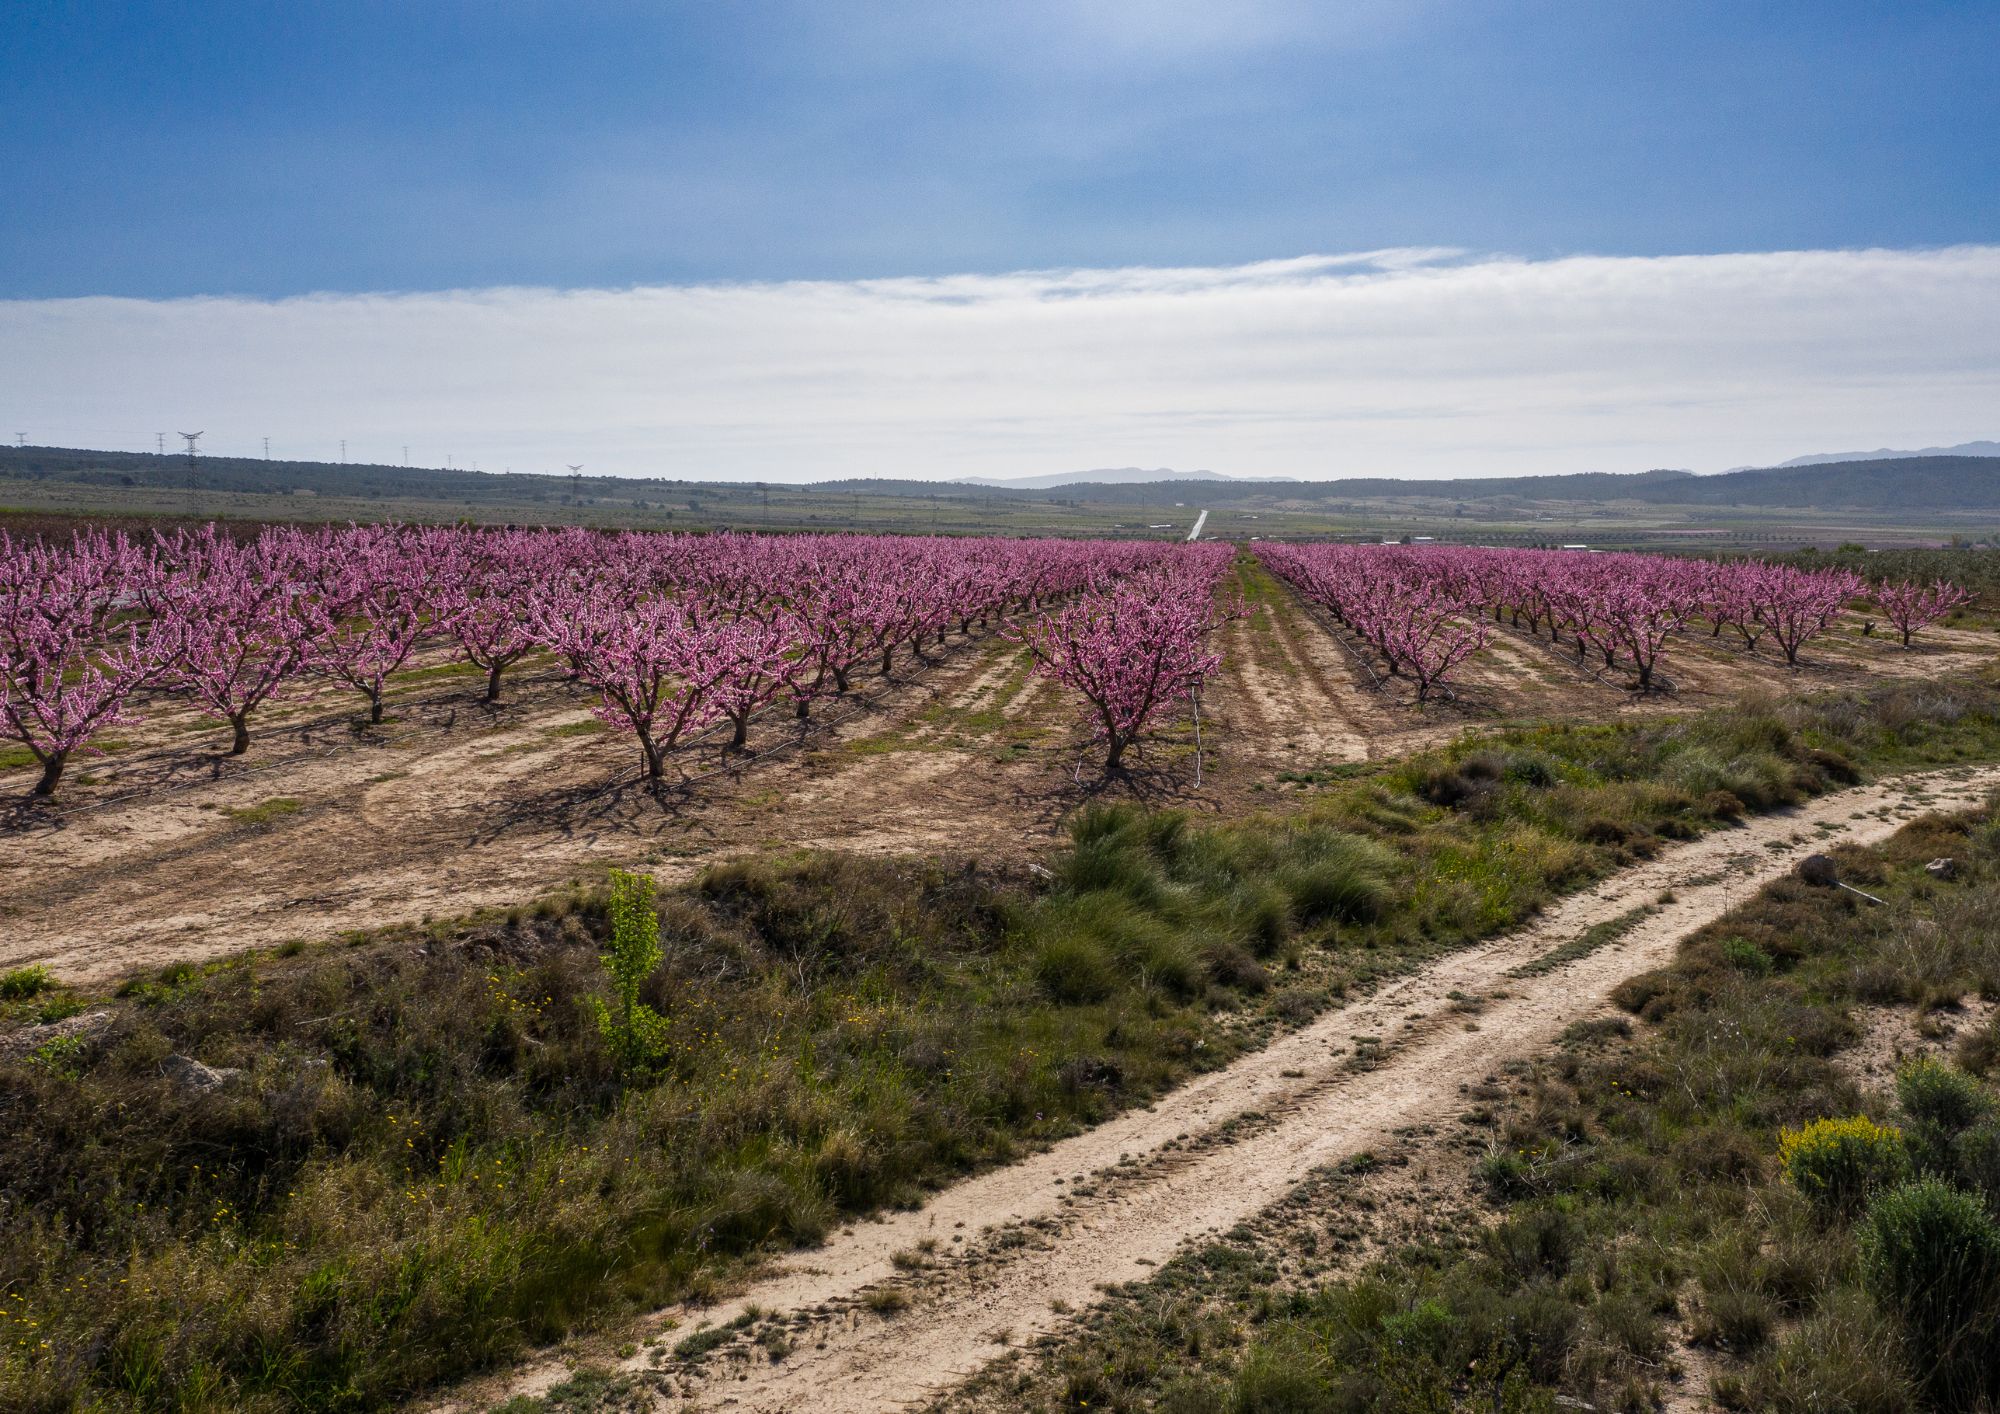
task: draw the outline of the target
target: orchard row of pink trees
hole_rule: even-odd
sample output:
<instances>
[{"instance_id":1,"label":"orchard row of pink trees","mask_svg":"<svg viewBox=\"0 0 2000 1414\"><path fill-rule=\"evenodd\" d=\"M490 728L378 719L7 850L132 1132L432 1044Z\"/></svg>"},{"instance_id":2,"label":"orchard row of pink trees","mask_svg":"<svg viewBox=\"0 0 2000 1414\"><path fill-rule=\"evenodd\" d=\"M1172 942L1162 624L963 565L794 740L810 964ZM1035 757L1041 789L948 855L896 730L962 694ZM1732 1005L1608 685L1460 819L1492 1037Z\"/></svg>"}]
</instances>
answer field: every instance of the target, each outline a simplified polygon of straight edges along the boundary
<instances>
[{"instance_id":1,"label":"orchard row of pink trees","mask_svg":"<svg viewBox=\"0 0 2000 1414\"><path fill-rule=\"evenodd\" d=\"M1356 634L1382 657L1390 674L1413 680L1420 705L1445 685L1455 668L1487 642L1487 630L1476 614L1480 603L1458 579L1438 574L1426 551L1419 554L1356 545L1263 543L1256 552L1266 566Z\"/></svg>"},{"instance_id":2,"label":"orchard row of pink trees","mask_svg":"<svg viewBox=\"0 0 2000 1414\"><path fill-rule=\"evenodd\" d=\"M692 732L727 721L741 747L756 709L784 697L803 718L816 698L845 692L857 670L891 671L895 658L1007 612L1032 611L1134 572L1167 552L1161 545L1045 540L972 540L831 536L690 536L375 526L332 530L270 529L243 543L208 529L139 541L87 532L62 545L0 537L0 735L24 743L43 769L36 793L53 793L70 758L130 715L141 695L177 694L231 727L233 755L248 750L253 713L274 698L341 682L363 696L372 722L382 720L384 687L423 645L443 644L485 672L485 698L497 701L507 669L534 651L552 651L597 698L600 717L638 737L649 776L664 775L667 753Z\"/></svg>"},{"instance_id":3,"label":"orchard row of pink trees","mask_svg":"<svg viewBox=\"0 0 2000 1414\"><path fill-rule=\"evenodd\" d=\"M1209 542L1175 546L1160 558L1009 632L1028 649L1038 673L1074 692L1094 740L1106 745L1105 772L1120 770L1125 752L1160 712L1185 700L1198 710L1198 689L1220 664L1222 656L1207 645L1213 630L1242 611L1239 605L1218 603L1217 587L1234 554L1229 546Z\"/></svg>"},{"instance_id":4,"label":"orchard row of pink trees","mask_svg":"<svg viewBox=\"0 0 2000 1414\"><path fill-rule=\"evenodd\" d=\"M1485 641L1484 614L1562 645L1583 662L1596 655L1606 667L1625 666L1642 692L1658 685L1658 667L1672 637L1699 619L1714 637L1732 630L1750 652L1768 635L1789 665L1798 666L1803 646L1832 627L1844 611L1867 590L1909 648L1916 633L1969 601L1971 596L1953 585L1888 583L1869 591L1861 576L1839 569L1810 570L1749 560L1720 562L1642 555L1435 546L1265 545L1257 551L1268 566L1374 646L1394 673L1414 679L1421 702Z\"/></svg>"}]
</instances>

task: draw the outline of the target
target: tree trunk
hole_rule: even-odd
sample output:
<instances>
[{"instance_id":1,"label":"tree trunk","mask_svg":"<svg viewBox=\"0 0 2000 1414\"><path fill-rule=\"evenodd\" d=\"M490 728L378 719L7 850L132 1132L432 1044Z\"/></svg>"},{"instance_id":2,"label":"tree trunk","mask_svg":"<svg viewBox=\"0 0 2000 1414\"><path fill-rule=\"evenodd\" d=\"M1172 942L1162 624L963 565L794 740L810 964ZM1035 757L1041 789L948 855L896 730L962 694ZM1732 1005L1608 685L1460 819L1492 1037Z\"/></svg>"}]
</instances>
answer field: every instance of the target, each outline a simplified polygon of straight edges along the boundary
<instances>
[{"instance_id":1,"label":"tree trunk","mask_svg":"<svg viewBox=\"0 0 2000 1414\"><path fill-rule=\"evenodd\" d=\"M37 797L47 797L53 795L65 769L68 753L64 751L51 754L44 759L42 776L31 794Z\"/></svg>"},{"instance_id":2,"label":"tree trunk","mask_svg":"<svg viewBox=\"0 0 2000 1414\"><path fill-rule=\"evenodd\" d=\"M1107 773L1122 769L1122 755L1127 743L1124 738L1114 735L1109 740L1109 747L1103 770Z\"/></svg>"},{"instance_id":3,"label":"tree trunk","mask_svg":"<svg viewBox=\"0 0 2000 1414\"><path fill-rule=\"evenodd\" d=\"M891 670L894 646L892 645L884 650L881 663L881 674L886 677L890 674Z\"/></svg>"},{"instance_id":4,"label":"tree trunk","mask_svg":"<svg viewBox=\"0 0 2000 1414\"><path fill-rule=\"evenodd\" d=\"M369 719L372 724L380 724L383 718L383 705L380 685L370 690L370 712Z\"/></svg>"},{"instance_id":5,"label":"tree trunk","mask_svg":"<svg viewBox=\"0 0 2000 1414\"><path fill-rule=\"evenodd\" d=\"M484 700L488 703L498 702L500 698L500 691L502 666L496 661L489 669L486 692Z\"/></svg>"},{"instance_id":6,"label":"tree trunk","mask_svg":"<svg viewBox=\"0 0 2000 1414\"><path fill-rule=\"evenodd\" d=\"M845 666L835 665L832 670L836 684L836 690L838 694L843 694L849 690L848 670Z\"/></svg>"},{"instance_id":7,"label":"tree trunk","mask_svg":"<svg viewBox=\"0 0 2000 1414\"><path fill-rule=\"evenodd\" d=\"M236 713L229 718L233 729L233 742L229 755L240 756L247 752L250 742L250 738L247 723L247 713Z\"/></svg>"},{"instance_id":8,"label":"tree trunk","mask_svg":"<svg viewBox=\"0 0 2000 1414\"><path fill-rule=\"evenodd\" d=\"M747 734L748 712L738 715L732 715L731 719L734 725L734 730L728 749L734 751L743 750L747 744Z\"/></svg>"},{"instance_id":9,"label":"tree trunk","mask_svg":"<svg viewBox=\"0 0 2000 1414\"><path fill-rule=\"evenodd\" d=\"M658 780L664 776L664 754L649 733L641 732L640 739L646 767L646 774L651 779Z\"/></svg>"},{"instance_id":10,"label":"tree trunk","mask_svg":"<svg viewBox=\"0 0 2000 1414\"><path fill-rule=\"evenodd\" d=\"M800 721L808 720L810 716L810 697L801 696L796 701L795 712L796 718Z\"/></svg>"}]
</instances>

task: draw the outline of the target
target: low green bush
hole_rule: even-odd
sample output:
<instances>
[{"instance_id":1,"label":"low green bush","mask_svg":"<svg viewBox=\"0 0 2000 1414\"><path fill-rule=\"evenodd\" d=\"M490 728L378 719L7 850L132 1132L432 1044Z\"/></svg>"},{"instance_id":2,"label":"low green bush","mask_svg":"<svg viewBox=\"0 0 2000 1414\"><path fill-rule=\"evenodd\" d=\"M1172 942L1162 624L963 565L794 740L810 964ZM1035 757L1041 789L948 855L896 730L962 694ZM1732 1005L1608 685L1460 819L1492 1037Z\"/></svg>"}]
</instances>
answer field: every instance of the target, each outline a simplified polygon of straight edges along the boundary
<instances>
[{"instance_id":1,"label":"low green bush","mask_svg":"<svg viewBox=\"0 0 2000 1414\"><path fill-rule=\"evenodd\" d=\"M1910 1167L1900 1131L1860 1116L1818 1119L1798 1129L1784 1129L1779 1138L1779 1160L1786 1179L1819 1207L1837 1213L1857 1212L1872 1192L1901 1180Z\"/></svg>"},{"instance_id":2,"label":"low green bush","mask_svg":"<svg viewBox=\"0 0 2000 1414\"><path fill-rule=\"evenodd\" d=\"M43 964L33 964L0 973L0 1001L26 1000L55 989L58 983L50 969Z\"/></svg>"},{"instance_id":3,"label":"low green bush","mask_svg":"<svg viewBox=\"0 0 2000 1414\"><path fill-rule=\"evenodd\" d=\"M1896 1083L1897 1099L1905 1115L1915 1124L1924 1126L1949 1140L1978 1123L1993 1109L1992 1101L1976 1079L1931 1057L1916 1060L1899 1071Z\"/></svg>"},{"instance_id":4,"label":"low green bush","mask_svg":"<svg viewBox=\"0 0 2000 1414\"><path fill-rule=\"evenodd\" d=\"M1755 944L1740 938L1727 938L1721 943L1720 950L1724 959L1739 971L1756 976L1767 976L1774 970L1775 964L1771 956Z\"/></svg>"},{"instance_id":5,"label":"low green bush","mask_svg":"<svg viewBox=\"0 0 2000 1414\"><path fill-rule=\"evenodd\" d=\"M1935 1178L1926 1178L1882 1192L1870 1203L1860 1236L1866 1287L1897 1324L1910 1354L1910 1368L1936 1407L1954 1410L1981 1409L2000 1394L2000 1295L2000 1225L1976 1197Z\"/></svg>"},{"instance_id":6,"label":"low green bush","mask_svg":"<svg viewBox=\"0 0 2000 1414\"><path fill-rule=\"evenodd\" d=\"M1988 1118L1957 1136L1953 1142L1951 1160L1952 1170L1958 1182L1969 1189L1982 1195L1990 1208L2000 1214L2000 1119Z\"/></svg>"},{"instance_id":7,"label":"low green bush","mask_svg":"<svg viewBox=\"0 0 2000 1414\"><path fill-rule=\"evenodd\" d=\"M622 1065L629 1070L652 1065L666 1057L671 1031L665 1018L639 995L662 961L655 887L652 877L613 870L610 877L607 910L611 926L607 949L600 959L608 975L613 995L610 1000L593 998L598 1025Z\"/></svg>"}]
</instances>

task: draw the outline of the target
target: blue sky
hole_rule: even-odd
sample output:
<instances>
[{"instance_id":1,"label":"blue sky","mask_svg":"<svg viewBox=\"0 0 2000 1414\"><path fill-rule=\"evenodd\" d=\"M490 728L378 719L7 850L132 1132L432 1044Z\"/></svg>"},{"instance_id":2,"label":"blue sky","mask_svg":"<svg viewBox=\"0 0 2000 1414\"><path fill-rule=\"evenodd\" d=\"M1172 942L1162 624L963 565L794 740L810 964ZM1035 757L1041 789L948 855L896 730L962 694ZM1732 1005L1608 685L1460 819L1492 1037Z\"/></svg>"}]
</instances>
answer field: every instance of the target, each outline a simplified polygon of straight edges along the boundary
<instances>
[{"instance_id":1,"label":"blue sky","mask_svg":"<svg viewBox=\"0 0 2000 1414\"><path fill-rule=\"evenodd\" d=\"M1938 445L2000 435L2000 4L1209 0L823 0L815 5L726 0L300 0L255 4L9 2L0 25L0 426L36 444L151 450L161 429L205 427L210 452L387 461L542 470L581 460L596 471L747 480L1026 474L1132 464L1304 477L1721 468L1819 451Z\"/></svg>"},{"instance_id":2,"label":"blue sky","mask_svg":"<svg viewBox=\"0 0 2000 1414\"><path fill-rule=\"evenodd\" d=\"M52 3L12 0L0 36L0 164L9 176L0 229L0 298L241 294L860 278L1067 267L1226 265L1317 252L1434 245L1543 258L1585 252L1634 255L1992 242L2000 231L2000 4L1699 3L1140 3L590 3Z\"/></svg>"}]
</instances>

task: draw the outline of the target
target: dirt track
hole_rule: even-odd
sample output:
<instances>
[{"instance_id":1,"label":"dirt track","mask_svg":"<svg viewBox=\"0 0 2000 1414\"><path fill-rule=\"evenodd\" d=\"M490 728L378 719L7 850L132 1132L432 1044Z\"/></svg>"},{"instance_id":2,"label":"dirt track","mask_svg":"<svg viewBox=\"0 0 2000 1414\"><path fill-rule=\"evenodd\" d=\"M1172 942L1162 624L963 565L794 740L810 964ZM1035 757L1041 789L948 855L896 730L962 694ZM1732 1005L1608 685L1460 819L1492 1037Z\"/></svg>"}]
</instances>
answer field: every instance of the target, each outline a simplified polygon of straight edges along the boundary
<instances>
[{"instance_id":1,"label":"dirt track","mask_svg":"<svg viewBox=\"0 0 2000 1414\"><path fill-rule=\"evenodd\" d=\"M1852 789L1673 849L1559 905L1531 927L1443 960L1173 1093L1150 1109L1126 1115L1024 1161L952 1188L919 1210L857 1227L769 1272L733 1301L714 1309L665 1311L651 1324L681 1323L667 1343L752 1313L761 1322L691 1367L643 1354L625 1363L635 1373L656 1369L663 1406L852 1414L907 1407L937 1396L1023 1340L1060 1330L1069 1311L1093 1304L1105 1284L1141 1280L1185 1242L1252 1217L1322 1165L1391 1141L1401 1129L1446 1117L1501 1060L1546 1046L1568 1025L1600 1009L1619 980L1667 961L1679 937L1733 907L1816 848L1877 841L1923 810L1969 804L2000 784L2000 766ZM1553 968L1527 968L1589 927L1651 908L1615 941ZM552 1361L472 1398L539 1392L560 1380L565 1367ZM782 1325L792 1350L778 1362L752 1336ZM896 1314L876 1315L869 1295L897 1288L909 1304ZM1464 997L1483 1001L1475 1021L1453 1004Z\"/></svg>"}]
</instances>

